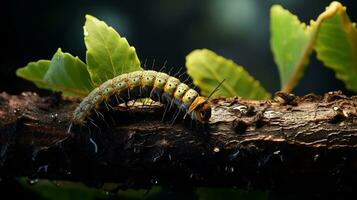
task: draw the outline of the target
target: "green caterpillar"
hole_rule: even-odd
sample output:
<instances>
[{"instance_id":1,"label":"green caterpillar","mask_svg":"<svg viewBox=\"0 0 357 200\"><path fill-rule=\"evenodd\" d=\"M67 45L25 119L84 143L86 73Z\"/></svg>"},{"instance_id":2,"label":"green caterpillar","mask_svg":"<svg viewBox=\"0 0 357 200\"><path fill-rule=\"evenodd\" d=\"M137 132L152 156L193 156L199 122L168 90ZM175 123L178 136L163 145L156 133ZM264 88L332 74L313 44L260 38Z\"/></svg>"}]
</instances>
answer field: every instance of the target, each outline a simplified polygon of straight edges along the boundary
<instances>
[{"instance_id":1,"label":"green caterpillar","mask_svg":"<svg viewBox=\"0 0 357 200\"><path fill-rule=\"evenodd\" d=\"M192 120L203 124L208 122L211 116L211 104L208 99L199 95L198 92L183 83L178 79L165 73L153 71L154 70L143 70L122 74L109 80L108 80L98 87L96 88L86 97L83 100L75 110L72 119L72 124L80 126L85 126L91 116L101 104L123 103L140 98L150 98L155 101L159 101L168 107L175 106L181 111L190 116Z\"/></svg>"}]
</instances>

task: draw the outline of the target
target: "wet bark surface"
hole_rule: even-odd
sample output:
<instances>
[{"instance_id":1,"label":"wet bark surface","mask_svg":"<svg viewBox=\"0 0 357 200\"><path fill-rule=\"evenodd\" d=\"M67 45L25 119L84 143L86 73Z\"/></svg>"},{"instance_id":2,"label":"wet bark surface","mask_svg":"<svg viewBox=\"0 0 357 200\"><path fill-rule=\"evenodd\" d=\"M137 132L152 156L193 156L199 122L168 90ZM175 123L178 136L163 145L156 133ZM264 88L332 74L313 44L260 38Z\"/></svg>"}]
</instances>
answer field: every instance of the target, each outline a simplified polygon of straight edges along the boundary
<instances>
[{"instance_id":1,"label":"wet bark surface","mask_svg":"<svg viewBox=\"0 0 357 200\"><path fill-rule=\"evenodd\" d=\"M78 181L99 187L108 182L120 183L120 187L147 188L157 184L177 188L187 188L193 186L227 187L249 189L267 189L303 191L336 191L351 192L357 188L357 97L347 97L339 92L331 92L323 96L309 95L297 97L282 93L277 94L284 101L254 101L237 98L218 98L213 100L213 107L211 120L207 126L191 125L190 120L179 120L171 126L169 120L172 114L168 114L166 121L161 122L163 108L160 104L144 105L137 103L129 108L122 106L117 107L115 112L105 113L105 121L97 119L99 128L94 126L84 127L72 127L70 133L67 132L72 114L79 101L61 99L60 95L42 97L30 92L19 95L0 94L0 176L2 180L25 175L31 179L41 178Z\"/></svg>"}]
</instances>

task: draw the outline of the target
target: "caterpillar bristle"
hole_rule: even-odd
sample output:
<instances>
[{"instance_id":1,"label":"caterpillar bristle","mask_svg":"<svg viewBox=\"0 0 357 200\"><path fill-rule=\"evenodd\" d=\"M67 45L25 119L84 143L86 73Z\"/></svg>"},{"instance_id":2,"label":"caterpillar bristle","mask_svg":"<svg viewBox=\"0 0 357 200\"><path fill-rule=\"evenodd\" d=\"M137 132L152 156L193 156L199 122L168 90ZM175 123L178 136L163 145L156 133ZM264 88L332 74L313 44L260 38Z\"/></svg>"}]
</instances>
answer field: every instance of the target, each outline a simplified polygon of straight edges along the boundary
<instances>
[{"instance_id":1,"label":"caterpillar bristle","mask_svg":"<svg viewBox=\"0 0 357 200\"><path fill-rule=\"evenodd\" d=\"M180 74L182 69L184 68L180 67L179 70L172 76L176 77Z\"/></svg>"},{"instance_id":2,"label":"caterpillar bristle","mask_svg":"<svg viewBox=\"0 0 357 200\"><path fill-rule=\"evenodd\" d=\"M185 74L187 73L183 72L177 76L180 78L182 78L180 77L187 75Z\"/></svg>"},{"instance_id":3,"label":"caterpillar bristle","mask_svg":"<svg viewBox=\"0 0 357 200\"><path fill-rule=\"evenodd\" d=\"M147 58L145 58L143 66L145 68L147 68L146 63L147 65Z\"/></svg>"},{"instance_id":4,"label":"caterpillar bristle","mask_svg":"<svg viewBox=\"0 0 357 200\"><path fill-rule=\"evenodd\" d=\"M72 130L73 123L71 122L67 130L67 134L70 134L71 132L71 128Z\"/></svg>"},{"instance_id":5,"label":"caterpillar bristle","mask_svg":"<svg viewBox=\"0 0 357 200\"><path fill-rule=\"evenodd\" d=\"M155 66L155 59L153 59L152 66L151 65L151 70L153 70Z\"/></svg>"},{"instance_id":6,"label":"caterpillar bristle","mask_svg":"<svg viewBox=\"0 0 357 200\"><path fill-rule=\"evenodd\" d=\"M172 120L171 121L170 126L174 126L173 125L175 122L177 118L180 114L181 113L180 109L177 109L174 115Z\"/></svg>"},{"instance_id":7,"label":"caterpillar bristle","mask_svg":"<svg viewBox=\"0 0 357 200\"><path fill-rule=\"evenodd\" d=\"M163 113L161 121L164 122L165 117L167 112L168 112L168 107L170 106L166 105L165 106L164 113Z\"/></svg>"},{"instance_id":8,"label":"caterpillar bristle","mask_svg":"<svg viewBox=\"0 0 357 200\"><path fill-rule=\"evenodd\" d=\"M95 126L95 127L99 129L99 126L92 120L94 119L92 119L88 117L88 119L90 119L90 123Z\"/></svg>"},{"instance_id":9,"label":"caterpillar bristle","mask_svg":"<svg viewBox=\"0 0 357 200\"><path fill-rule=\"evenodd\" d=\"M97 153L98 151L98 146L95 141L94 141L92 137L90 137L89 140L92 144L94 147L94 153Z\"/></svg>"},{"instance_id":10,"label":"caterpillar bristle","mask_svg":"<svg viewBox=\"0 0 357 200\"><path fill-rule=\"evenodd\" d=\"M105 108L106 106L107 111L110 111L109 104L106 102L104 102Z\"/></svg>"}]
</instances>

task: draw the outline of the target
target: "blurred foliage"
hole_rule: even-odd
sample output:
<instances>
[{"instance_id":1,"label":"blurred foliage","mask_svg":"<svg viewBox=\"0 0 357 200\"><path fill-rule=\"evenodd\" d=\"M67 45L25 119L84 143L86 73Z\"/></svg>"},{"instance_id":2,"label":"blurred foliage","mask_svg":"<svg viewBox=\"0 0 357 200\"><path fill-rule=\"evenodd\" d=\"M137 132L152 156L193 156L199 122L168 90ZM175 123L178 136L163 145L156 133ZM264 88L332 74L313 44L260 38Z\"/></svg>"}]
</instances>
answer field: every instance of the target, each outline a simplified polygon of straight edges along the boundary
<instances>
[{"instance_id":1,"label":"blurred foliage","mask_svg":"<svg viewBox=\"0 0 357 200\"><path fill-rule=\"evenodd\" d=\"M226 199L239 200L265 200L269 199L269 192L265 191L260 191L248 192L241 190L234 189L218 188L198 188L196 191L197 197L198 195L198 200L222 200Z\"/></svg>"},{"instance_id":2,"label":"blurred foliage","mask_svg":"<svg viewBox=\"0 0 357 200\"><path fill-rule=\"evenodd\" d=\"M155 200L166 199L177 200L181 199L192 200L218 200L223 199L250 200L264 200L269 198L269 191L247 191L235 189L201 187L194 190L180 191L174 191L165 187L155 186L150 189L142 189L110 190L106 191L100 188L91 188L81 183L78 183L66 181L62 181L36 180L29 180L26 178L19 178L18 181L24 188L30 190L43 199L50 200L56 200L79 199L83 200L104 199L141 200ZM112 184L117 186L119 184Z\"/></svg>"},{"instance_id":3,"label":"blurred foliage","mask_svg":"<svg viewBox=\"0 0 357 200\"><path fill-rule=\"evenodd\" d=\"M85 200L102 199L108 199L108 195L104 191L100 189L89 188L83 184L71 182L65 182L57 181L57 182L46 180L26 180L26 178L19 178L19 181L23 187L30 189L44 199L49 200L54 200L77 199Z\"/></svg>"},{"instance_id":4,"label":"blurred foliage","mask_svg":"<svg viewBox=\"0 0 357 200\"><path fill-rule=\"evenodd\" d=\"M299 21L297 17L278 5L273 6L271 10L271 45L275 60L279 70L282 90L286 92L291 92L298 83L303 74L312 50L315 49L319 59L328 67L334 70L337 77L345 83L348 89L357 92L357 35L356 24L351 22L346 12L346 8L342 6L339 2L332 2L326 9L326 11L319 15L316 21L311 21L309 27Z\"/></svg>"},{"instance_id":5,"label":"blurred foliage","mask_svg":"<svg viewBox=\"0 0 357 200\"><path fill-rule=\"evenodd\" d=\"M261 86L259 82L255 80L240 66L236 64L231 60L226 59L218 55L211 51L206 49L196 50L190 53L186 58L186 64L187 72L193 80L195 85L199 87L203 95L207 96L224 80L218 91L213 96L224 96L228 97L237 96L241 96L245 98L256 99L265 99L270 97L271 95Z\"/></svg>"},{"instance_id":6,"label":"blurred foliage","mask_svg":"<svg viewBox=\"0 0 357 200\"><path fill-rule=\"evenodd\" d=\"M56 200L79 199L83 200L104 199L119 199L132 200L155 199L159 199L155 197L164 194L162 187L156 186L150 189L136 189L118 190L107 191L100 188L92 188L85 185L81 183L72 182L68 181L52 181L39 179L29 180L25 178L19 178L18 181L25 189L29 189L36 194L44 199L49 200Z\"/></svg>"}]
</instances>

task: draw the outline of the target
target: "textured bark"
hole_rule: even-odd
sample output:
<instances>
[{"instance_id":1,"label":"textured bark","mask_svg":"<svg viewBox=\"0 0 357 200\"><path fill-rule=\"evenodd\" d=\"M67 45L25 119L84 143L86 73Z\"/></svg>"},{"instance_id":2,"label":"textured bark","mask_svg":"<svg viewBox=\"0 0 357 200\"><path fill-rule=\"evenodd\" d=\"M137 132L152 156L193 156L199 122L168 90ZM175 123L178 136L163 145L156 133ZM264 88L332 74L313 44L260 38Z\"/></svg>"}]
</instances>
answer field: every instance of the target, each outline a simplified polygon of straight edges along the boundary
<instances>
[{"instance_id":1,"label":"textured bark","mask_svg":"<svg viewBox=\"0 0 357 200\"><path fill-rule=\"evenodd\" d=\"M352 191L357 188L357 97L347 97L338 92L331 92L322 97L311 94L303 97L296 97L282 93L276 94L285 101L252 101L235 98L226 99L220 98L213 100L213 110L209 125L205 127L194 125L191 129L189 120L176 122L172 127L169 122L161 122L163 107L155 103L149 107L137 103L129 109L120 105L107 119L106 124L98 122L102 128L82 128L74 127L69 135L67 131L73 110L78 105L78 101L62 100L60 96L40 97L32 93L26 93L16 96L0 93L0 175L3 179L19 176L27 176L31 178L42 178L79 181L98 186L106 182L115 182L127 187L149 187L156 184L178 187L204 186L267 189Z\"/></svg>"}]
</instances>

